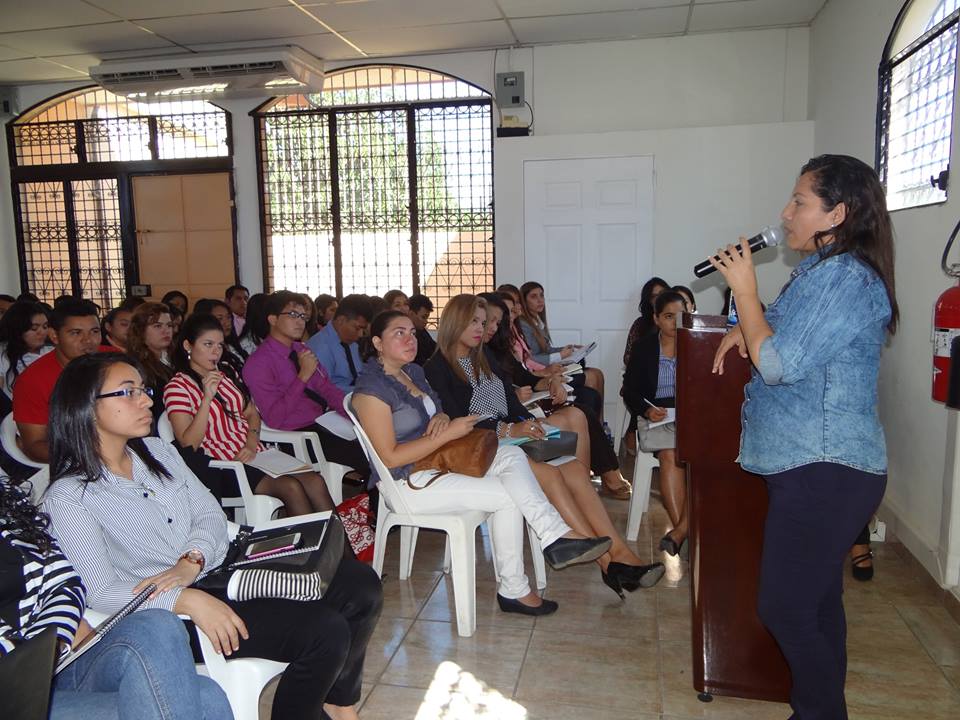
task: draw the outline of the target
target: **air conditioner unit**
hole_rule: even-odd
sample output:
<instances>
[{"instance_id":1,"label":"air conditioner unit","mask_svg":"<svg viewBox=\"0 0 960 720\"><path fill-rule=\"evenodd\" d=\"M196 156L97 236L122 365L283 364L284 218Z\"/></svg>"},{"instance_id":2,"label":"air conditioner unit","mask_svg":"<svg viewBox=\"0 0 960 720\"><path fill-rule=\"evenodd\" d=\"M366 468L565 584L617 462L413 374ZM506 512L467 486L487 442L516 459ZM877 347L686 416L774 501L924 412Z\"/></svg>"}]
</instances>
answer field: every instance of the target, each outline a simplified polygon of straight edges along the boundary
<instances>
[{"instance_id":1,"label":"air conditioner unit","mask_svg":"<svg viewBox=\"0 0 960 720\"><path fill-rule=\"evenodd\" d=\"M302 92L315 93L322 89L324 74L322 61L297 47L285 46L233 51L106 61L89 69L91 78L106 90L143 102L194 99L208 100L264 97Z\"/></svg>"}]
</instances>

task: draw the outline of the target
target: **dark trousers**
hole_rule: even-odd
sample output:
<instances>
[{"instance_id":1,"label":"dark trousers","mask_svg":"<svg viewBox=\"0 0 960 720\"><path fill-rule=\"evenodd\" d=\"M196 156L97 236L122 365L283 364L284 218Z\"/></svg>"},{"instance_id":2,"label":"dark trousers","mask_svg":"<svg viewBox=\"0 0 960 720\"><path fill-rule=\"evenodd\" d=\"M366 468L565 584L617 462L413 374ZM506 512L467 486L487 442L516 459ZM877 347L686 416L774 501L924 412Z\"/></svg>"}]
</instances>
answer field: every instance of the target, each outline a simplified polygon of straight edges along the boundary
<instances>
[{"instance_id":1,"label":"dark trousers","mask_svg":"<svg viewBox=\"0 0 960 720\"><path fill-rule=\"evenodd\" d=\"M844 693L846 666L846 626L842 598L843 566L851 546L881 501L887 476L868 473L833 463L815 463L766 477L769 499L761 564L758 610L760 618L777 641L791 669L793 685L791 695L794 720L847 720Z\"/></svg>"},{"instance_id":2,"label":"dark trousers","mask_svg":"<svg viewBox=\"0 0 960 720\"><path fill-rule=\"evenodd\" d=\"M382 610L382 586L372 567L345 556L324 597L320 601L302 602L274 599L253 600L243 602L225 601L243 620L251 637L240 641L240 648L232 657L256 657L289 663L278 684L271 715L274 720L310 720L327 717L322 710L324 702L345 707L359 702L365 651Z\"/></svg>"}]
</instances>

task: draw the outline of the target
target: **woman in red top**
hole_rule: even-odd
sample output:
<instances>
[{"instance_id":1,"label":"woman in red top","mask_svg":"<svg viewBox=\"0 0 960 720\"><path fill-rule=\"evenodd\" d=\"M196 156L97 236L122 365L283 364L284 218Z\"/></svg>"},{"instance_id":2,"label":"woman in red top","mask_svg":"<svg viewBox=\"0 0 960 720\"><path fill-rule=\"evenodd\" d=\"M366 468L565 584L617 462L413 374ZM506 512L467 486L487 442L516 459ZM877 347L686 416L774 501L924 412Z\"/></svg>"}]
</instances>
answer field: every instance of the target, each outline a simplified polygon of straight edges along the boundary
<instances>
[{"instance_id":1,"label":"woman in red top","mask_svg":"<svg viewBox=\"0 0 960 720\"><path fill-rule=\"evenodd\" d=\"M259 439L261 420L258 412L241 383L220 370L224 347L224 334L219 321L211 315L194 314L184 323L181 333L181 344L174 350L173 363L177 372L163 390L164 404L177 440L181 445L201 448L209 455L220 460L244 462L249 483L255 493L273 496L283 500L288 516L333 509L334 505L322 477L318 473L308 472L274 478L247 464L264 448Z\"/></svg>"}]
</instances>

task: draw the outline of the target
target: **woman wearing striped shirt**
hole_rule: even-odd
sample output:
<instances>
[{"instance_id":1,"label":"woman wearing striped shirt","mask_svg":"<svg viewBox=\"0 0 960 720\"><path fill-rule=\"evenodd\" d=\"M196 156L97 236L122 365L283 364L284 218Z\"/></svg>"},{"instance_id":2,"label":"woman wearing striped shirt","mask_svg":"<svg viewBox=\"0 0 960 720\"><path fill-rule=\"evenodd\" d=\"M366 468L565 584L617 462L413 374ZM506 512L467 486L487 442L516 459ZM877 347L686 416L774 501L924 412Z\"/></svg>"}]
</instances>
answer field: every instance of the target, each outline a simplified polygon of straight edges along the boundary
<instances>
[{"instance_id":1,"label":"woman wearing striped shirt","mask_svg":"<svg viewBox=\"0 0 960 720\"><path fill-rule=\"evenodd\" d=\"M659 548L674 556L678 554L688 535L688 520L686 514L686 484L684 471L676 462L675 423L649 428L649 424L665 420L667 407L675 407L676 341L676 317L686 310L685 298L675 291L664 291L655 298L653 320L658 332L651 332L636 342L624 375L623 394L625 404L630 412L647 420L639 426L641 448L649 452L656 452L659 462L662 497L673 527L660 541Z\"/></svg>"},{"instance_id":2,"label":"woman wearing striped shirt","mask_svg":"<svg viewBox=\"0 0 960 720\"><path fill-rule=\"evenodd\" d=\"M172 613L155 609L123 620L96 645L54 678L50 717L54 720L79 720L83 718L118 718L123 707L123 718L181 720L226 720L233 717L223 691L209 678L197 676L183 624ZM77 573L47 531L49 517L37 511L23 491L0 477L0 657L49 628L55 629L61 653L82 641L92 630L82 617L86 592Z\"/></svg>"},{"instance_id":3,"label":"woman wearing striped shirt","mask_svg":"<svg viewBox=\"0 0 960 720\"><path fill-rule=\"evenodd\" d=\"M184 447L200 448L215 459L248 462L264 449L259 440L261 421L259 414L242 385L220 370L224 349L224 335L219 321L212 316L194 314L185 322L181 332L180 345L174 350L173 363L177 372L163 390L163 401L177 440ZM274 478L251 466L245 465L248 480L254 492L281 498L290 516L330 509L334 506L322 477L313 471Z\"/></svg>"},{"instance_id":4,"label":"woman wearing striped shirt","mask_svg":"<svg viewBox=\"0 0 960 720\"><path fill-rule=\"evenodd\" d=\"M228 547L227 521L215 499L189 470L171 444L149 437L151 401L140 374L128 357L105 353L80 357L64 369L51 398L50 448L52 481L45 502L55 536L89 591L88 602L94 609L110 613L151 582L159 588L144 607L161 607L189 617L219 653L241 657L258 657L289 663L278 684L271 717L276 720L328 717L338 720L358 718L354 706L359 700L365 650L382 608L381 583L371 568L345 556L322 600L306 602L276 599L234 601L190 587L205 571L221 565Z\"/></svg>"}]
</instances>

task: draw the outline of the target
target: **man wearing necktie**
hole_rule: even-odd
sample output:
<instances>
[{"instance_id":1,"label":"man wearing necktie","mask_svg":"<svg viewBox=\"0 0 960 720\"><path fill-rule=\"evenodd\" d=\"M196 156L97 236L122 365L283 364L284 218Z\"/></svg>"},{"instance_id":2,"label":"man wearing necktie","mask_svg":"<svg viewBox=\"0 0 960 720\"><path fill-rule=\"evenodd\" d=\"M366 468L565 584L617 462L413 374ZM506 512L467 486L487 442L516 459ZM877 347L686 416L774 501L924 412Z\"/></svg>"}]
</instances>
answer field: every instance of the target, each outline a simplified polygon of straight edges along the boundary
<instances>
[{"instance_id":1,"label":"man wearing necktie","mask_svg":"<svg viewBox=\"0 0 960 720\"><path fill-rule=\"evenodd\" d=\"M339 304L334 319L310 339L307 344L329 375L334 384L345 393L351 392L363 365L360 356L357 342L372 320L372 310L368 299L364 296L355 294L344 297Z\"/></svg>"}]
</instances>

